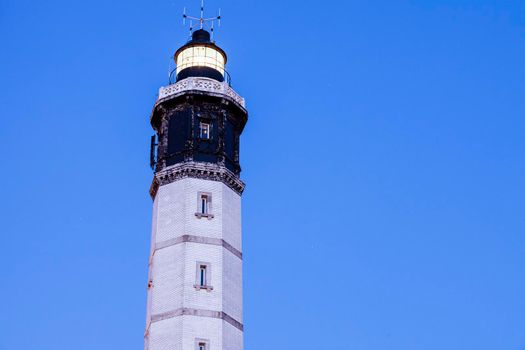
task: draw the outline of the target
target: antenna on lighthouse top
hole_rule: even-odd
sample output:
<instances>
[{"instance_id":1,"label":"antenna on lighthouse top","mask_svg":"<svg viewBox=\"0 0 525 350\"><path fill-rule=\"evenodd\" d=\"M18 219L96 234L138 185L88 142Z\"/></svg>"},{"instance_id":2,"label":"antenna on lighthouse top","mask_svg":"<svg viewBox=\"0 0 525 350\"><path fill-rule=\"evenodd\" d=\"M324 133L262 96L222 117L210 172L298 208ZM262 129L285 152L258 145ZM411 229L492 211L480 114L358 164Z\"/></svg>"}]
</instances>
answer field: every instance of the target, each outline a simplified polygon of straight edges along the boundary
<instances>
[{"instance_id":1,"label":"antenna on lighthouse top","mask_svg":"<svg viewBox=\"0 0 525 350\"><path fill-rule=\"evenodd\" d=\"M198 21L200 25L200 29L205 29L206 22L210 24L210 29L213 40L214 23L217 19L219 28L221 24L221 11L219 7L218 15L214 17L204 17L204 0L201 0L200 17L191 16L186 14L186 7L184 7L183 12L183 25L187 24L186 23L186 19L190 19L190 36L193 29L192 20Z\"/></svg>"}]
</instances>

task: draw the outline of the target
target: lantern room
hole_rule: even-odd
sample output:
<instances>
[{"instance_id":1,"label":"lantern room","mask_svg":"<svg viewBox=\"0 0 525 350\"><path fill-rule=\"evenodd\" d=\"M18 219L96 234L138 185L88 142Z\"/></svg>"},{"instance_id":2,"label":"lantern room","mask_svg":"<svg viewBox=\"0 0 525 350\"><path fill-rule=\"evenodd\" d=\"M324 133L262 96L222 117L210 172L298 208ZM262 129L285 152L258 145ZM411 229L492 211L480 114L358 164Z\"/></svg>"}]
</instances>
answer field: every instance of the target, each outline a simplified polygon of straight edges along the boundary
<instances>
[{"instance_id":1,"label":"lantern room","mask_svg":"<svg viewBox=\"0 0 525 350\"><path fill-rule=\"evenodd\" d=\"M223 50L210 40L210 33L203 29L200 29L193 32L191 40L176 51L174 58L176 65L176 81L191 77L206 77L214 79L221 82L225 80L226 73L225 68L227 57Z\"/></svg>"}]
</instances>

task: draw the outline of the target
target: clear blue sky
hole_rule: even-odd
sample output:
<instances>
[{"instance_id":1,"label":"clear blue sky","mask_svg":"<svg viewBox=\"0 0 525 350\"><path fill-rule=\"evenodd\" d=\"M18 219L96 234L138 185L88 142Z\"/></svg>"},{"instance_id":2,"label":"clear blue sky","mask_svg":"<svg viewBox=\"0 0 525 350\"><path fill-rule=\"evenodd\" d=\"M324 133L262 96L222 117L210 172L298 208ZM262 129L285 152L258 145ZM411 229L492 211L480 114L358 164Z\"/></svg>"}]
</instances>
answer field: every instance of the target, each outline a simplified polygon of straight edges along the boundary
<instances>
[{"instance_id":1,"label":"clear blue sky","mask_svg":"<svg viewBox=\"0 0 525 350\"><path fill-rule=\"evenodd\" d=\"M209 0L209 9L221 7L225 19L216 39L228 53L234 88L246 98L251 116L241 142L242 177L248 185L243 198L245 285L245 346L247 350L285 349L422 350L525 350L525 2L493 0L257 1ZM159 87L165 84L170 56L187 38L179 16L183 5L196 12L199 1L46 1L2 0L0 4L0 90L1 228L0 349L79 350L142 349L151 215L149 153L149 115Z\"/></svg>"}]
</instances>

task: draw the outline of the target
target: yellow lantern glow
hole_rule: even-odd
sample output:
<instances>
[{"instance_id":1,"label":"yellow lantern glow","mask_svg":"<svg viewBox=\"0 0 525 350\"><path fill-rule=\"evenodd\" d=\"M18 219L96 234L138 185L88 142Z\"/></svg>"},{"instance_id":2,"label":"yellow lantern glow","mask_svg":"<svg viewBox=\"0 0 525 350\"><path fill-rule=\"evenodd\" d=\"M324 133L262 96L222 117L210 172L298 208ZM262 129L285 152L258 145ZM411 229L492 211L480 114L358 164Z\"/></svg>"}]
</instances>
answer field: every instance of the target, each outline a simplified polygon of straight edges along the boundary
<instances>
[{"instance_id":1,"label":"yellow lantern glow","mask_svg":"<svg viewBox=\"0 0 525 350\"><path fill-rule=\"evenodd\" d=\"M175 59L177 67L176 72L177 74L184 69L197 66L200 67L207 67L212 68L220 72L224 77L225 57L222 52L208 45L193 45L178 52Z\"/></svg>"}]
</instances>

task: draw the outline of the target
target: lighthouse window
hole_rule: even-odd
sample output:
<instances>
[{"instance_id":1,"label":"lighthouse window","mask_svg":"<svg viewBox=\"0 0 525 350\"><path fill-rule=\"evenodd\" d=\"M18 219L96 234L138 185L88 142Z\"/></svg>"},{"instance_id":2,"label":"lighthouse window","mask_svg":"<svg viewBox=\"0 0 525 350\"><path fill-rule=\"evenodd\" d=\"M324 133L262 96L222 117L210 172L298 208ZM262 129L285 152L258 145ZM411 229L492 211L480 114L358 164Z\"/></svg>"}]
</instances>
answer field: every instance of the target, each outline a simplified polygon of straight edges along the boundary
<instances>
[{"instance_id":1,"label":"lighthouse window","mask_svg":"<svg viewBox=\"0 0 525 350\"><path fill-rule=\"evenodd\" d=\"M196 344L195 349L198 350L209 350L209 341L200 339L196 339Z\"/></svg>"},{"instance_id":2,"label":"lighthouse window","mask_svg":"<svg viewBox=\"0 0 525 350\"><path fill-rule=\"evenodd\" d=\"M210 124L201 122L200 125L200 138L203 139L210 139Z\"/></svg>"},{"instance_id":3,"label":"lighthouse window","mask_svg":"<svg viewBox=\"0 0 525 350\"><path fill-rule=\"evenodd\" d=\"M200 265L199 270L199 278L200 286L206 286L206 265Z\"/></svg>"},{"instance_id":4,"label":"lighthouse window","mask_svg":"<svg viewBox=\"0 0 525 350\"><path fill-rule=\"evenodd\" d=\"M201 198L201 213L204 214L208 214L208 197L206 195L202 195Z\"/></svg>"},{"instance_id":5,"label":"lighthouse window","mask_svg":"<svg viewBox=\"0 0 525 350\"><path fill-rule=\"evenodd\" d=\"M197 290L205 289L210 292L214 288L210 285L211 277L210 263L201 262L197 262L196 269L196 280L194 286Z\"/></svg>"},{"instance_id":6,"label":"lighthouse window","mask_svg":"<svg viewBox=\"0 0 525 350\"><path fill-rule=\"evenodd\" d=\"M212 200L211 193L205 192L199 192L198 196L197 211L195 214L198 218L206 217L209 219L213 218L214 216L212 213Z\"/></svg>"}]
</instances>

